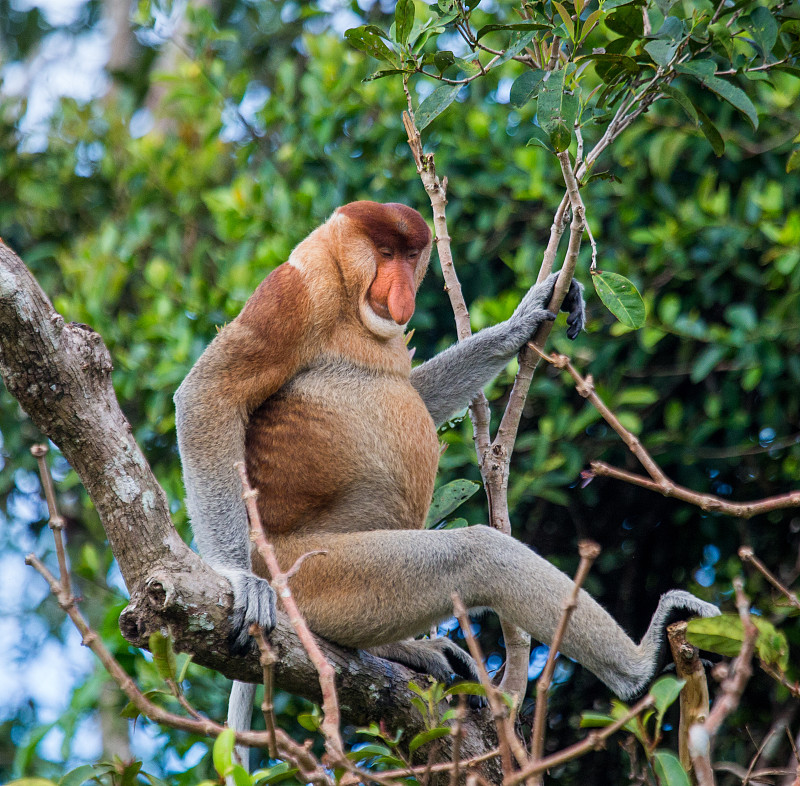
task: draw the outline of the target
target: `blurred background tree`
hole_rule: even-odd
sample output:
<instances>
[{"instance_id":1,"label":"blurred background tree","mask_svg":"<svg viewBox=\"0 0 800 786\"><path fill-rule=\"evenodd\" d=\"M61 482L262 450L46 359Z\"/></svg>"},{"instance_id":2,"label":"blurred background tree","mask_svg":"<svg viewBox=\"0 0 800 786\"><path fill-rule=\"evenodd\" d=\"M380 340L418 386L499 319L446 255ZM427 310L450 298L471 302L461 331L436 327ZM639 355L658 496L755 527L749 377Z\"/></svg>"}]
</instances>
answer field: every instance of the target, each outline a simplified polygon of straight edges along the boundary
<instances>
[{"instance_id":1,"label":"blurred background tree","mask_svg":"<svg viewBox=\"0 0 800 786\"><path fill-rule=\"evenodd\" d=\"M0 233L30 267L66 319L89 324L102 335L115 362L114 387L140 444L172 502L175 522L189 539L174 431L173 391L219 326L235 316L260 280L287 257L292 247L342 203L360 198L405 202L429 214L399 116L406 103L399 78L364 82L376 66L345 42L344 30L373 22L389 28L394 2L222 0L184 5L170 2L0 0ZM644 294L648 315L643 330L627 331L592 296L588 330L569 348L558 330L551 341L594 375L599 391L677 483L734 499L753 499L794 489L800 475L800 180L785 169L800 127L796 73L754 73L739 80L759 112L758 132L727 103L696 87L692 97L719 126L726 146L721 158L675 102L660 102L623 135L600 162L609 175L586 189L588 216L600 249L599 267L629 276ZM575 539L592 536L605 549L586 586L635 637L642 633L660 592L679 585L715 602L727 601L731 576L741 571L735 550L745 542L788 583L800 574L800 513L785 510L742 523L600 478L582 488L579 473L595 458L635 468L625 448L594 411L555 372L541 367L535 377L513 463L510 499L515 534L570 573L577 563ZM0 780L27 773L56 778L70 767L113 755L141 757L147 770L178 784L195 783L210 772L206 743L140 720L135 728L119 717L122 701L21 557L32 550L53 559L40 488L27 447L41 438L4 388L0 393L0 721ZM507 317L534 278L564 184L552 154L527 144L535 106L511 107L509 90L522 68L513 64L466 87L424 133L440 172L449 178L449 221L458 270L476 329ZM116 620L127 597L100 524L74 473L57 457L54 468L66 513L71 561L85 611L124 664L145 686L159 683L151 664L121 639ZM743 763L773 724L796 725L798 704L757 674L718 757ZM573 738L580 709L607 703L608 690L561 658L547 743L555 749ZM452 316L435 263L420 293L413 325L417 358L427 358L456 339ZM478 478L470 425L464 421L445 431L440 480ZM612 748L555 773L565 782L622 782L625 758ZM204 711L222 718L229 683L211 672L190 667L191 699ZM285 728L295 729L308 704L281 693L276 709ZM515 20L511 3L483 0L472 13L488 22ZM503 661L495 621L478 619L490 665ZM471 524L485 520L485 501L477 494L462 510ZM783 765L790 754L785 736L775 737L767 758ZM800 4L766 2L764 8L779 9L800 28ZM490 400L505 397L513 368L490 387ZM791 620L783 629L793 647L800 645L800 628ZM411 79L415 103L435 85ZM457 35L445 33L436 45L458 51ZM577 278L588 282L588 249L583 250ZM532 654L531 676L544 664L541 647ZM682 0L685 13L710 2ZM783 618L765 599L758 611ZM765 591L761 581L750 578L750 592Z\"/></svg>"}]
</instances>

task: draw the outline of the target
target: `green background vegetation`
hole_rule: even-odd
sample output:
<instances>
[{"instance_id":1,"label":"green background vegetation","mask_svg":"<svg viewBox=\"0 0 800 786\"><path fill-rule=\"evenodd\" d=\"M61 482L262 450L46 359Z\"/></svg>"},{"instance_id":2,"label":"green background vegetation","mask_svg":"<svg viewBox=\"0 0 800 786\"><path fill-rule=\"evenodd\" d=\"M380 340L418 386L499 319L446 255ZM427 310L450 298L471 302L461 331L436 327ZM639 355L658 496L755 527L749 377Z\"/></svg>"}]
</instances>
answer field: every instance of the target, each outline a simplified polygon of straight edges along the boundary
<instances>
[{"instance_id":1,"label":"green background vegetation","mask_svg":"<svg viewBox=\"0 0 800 786\"><path fill-rule=\"evenodd\" d=\"M347 44L327 4L227 0L214 12L193 12L182 57L168 74L153 68L154 50L144 47L105 97L84 104L66 99L54 106L43 147L31 151L19 129L27 101L0 93L0 233L30 267L66 320L88 323L101 334L113 357L115 389L140 444L170 499L180 532L188 539L171 395L219 326L235 316L259 281L340 204L356 199L406 202L429 216L428 201L410 156L400 115L406 104L399 77L363 82L377 65ZM726 146L721 158L674 101L661 101L624 133L595 168L615 177L595 180L582 191L599 250L599 267L625 275L637 285L647 304L646 326L633 332L617 323L588 286L589 328L573 344L565 340L562 316L550 342L596 379L598 391L677 483L740 501L797 489L800 470L800 178L785 171L793 137L800 131L800 82L793 73L773 73L770 81L738 79L759 113L758 131L728 103L686 79L684 88L717 124ZM586 586L635 637L641 634L661 592L678 585L716 602L730 603L730 577L742 571L735 550L747 542L772 570L791 582L800 570L800 512L781 511L742 523L615 482L598 479L582 488L580 473L594 458L638 470L620 440L557 372L543 368L536 372L513 462L510 499L515 534L569 572L576 568L576 538L592 537L605 548ZM467 87L422 135L449 187L448 218L455 259L475 329L503 320L534 282L563 184L556 159L541 147L526 146L536 105L509 106L508 88L523 67L512 63ZM121 639L115 621L125 602L99 522L75 475L57 464L74 574L87 613L127 668L147 686L158 682L153 667ZM0 780L18 774L62 775L76 729L95 713L106 677L97 666L58 718L46 717L33 701L0 702ZM30 549L53 556L27 448L41 438L8 393L0 388L0 543L4 566ZM23 581L35 588L0 612L14 660L32 658L49 641L74 640L54 602L34 587L38 579L28 570ZM776 716L798 709L762 674L755 675L718 758L746 763L759 739ZM426 358L456 340L452 316L435 260L423 285L412 324L417 358ZM606 703L608 692L592 676L566 664L554 696L549 745L560 746L574 738L579 711ZM177 783L195 783L210 772L209 756L196 765L196 739L168 730L146 768ZM0 29L7 61L25 59L50 31L40 11L18 11L0 1ZM465 421L446 431L440 482L463 477L478 481L470 424ZM614 746L560 772L564 782L617 782L626 769ZM192 666L190 698L204 711L223 718L227 682ZM165 92L155 129L137 135L143 101L157 83ZM65 733L61 761L47 761L35 745L54 725ZM295 698L279 697L280 720L291 730L307 707ZM77 35L96 26L102 8L90 2L68 32ZM759 611L779 618L761 581L747 582ZM485 501L479 493L458 511L472 523L485 521ZM387 28L393 16L352 4L351 12ZM491 620L481 621L487 652L502 653ZM488 389L491 400L505 398L513 367ZM588 285L589 249L585 242L576 276ZM793 647L800 645L800 628L791 619L782 627ZM410 81L416 101L431 90L419 76ZM145 2L136 17L141 31L153 25ZM510 4L494 3L492 18L512 18Z\"/></svg>"}]
</instances>

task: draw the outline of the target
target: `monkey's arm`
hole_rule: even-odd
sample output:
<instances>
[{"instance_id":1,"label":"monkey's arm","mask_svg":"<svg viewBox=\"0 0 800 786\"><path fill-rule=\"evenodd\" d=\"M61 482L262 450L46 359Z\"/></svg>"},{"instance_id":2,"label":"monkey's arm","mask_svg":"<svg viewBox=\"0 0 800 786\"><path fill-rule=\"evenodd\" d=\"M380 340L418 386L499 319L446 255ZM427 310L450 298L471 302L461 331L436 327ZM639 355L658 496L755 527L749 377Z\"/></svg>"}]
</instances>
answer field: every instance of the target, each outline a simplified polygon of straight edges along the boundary
<instances>
[{"instance_id":1,"label":"monkey's arm","mask_svg":"<svg viewBox=\"0 0 800 786\"><path fill-rule=\"evenodd\" d=\"M234 465L245 458L245 433L250 413L278 389L296 370L302 354L303 339L308 323L305 292L296 270L285 264L277 269L261 284L238 317L221 331L199 359L175 394L177 436L183 471L187 507L197 545L202 557L231 583L234 592L233 643L237 649L249 646L249 623L257 622L269 630L274 626L274 594L268 582L251 573L248 522L242 495L241 483Z\"/></svg>"},{"instance_id":2,"label":"monkey's arm","mask_svg":"<svg viewBox=\"0 0 800 786\"><path fill-rule=\"evenodd\" d=\"M543 321L556 318L553 313L544 309L553 292L558 273L553 273L547 279L531 288L513 314L507 321L486 329L449 348L411 371L411 382L422 398L437 426L462 409L498 374L532 336ZM569 314L567 335L573 340L585 325L585 315L582 285L573 279L561 309Z\"/></svg>"}]
</instances>

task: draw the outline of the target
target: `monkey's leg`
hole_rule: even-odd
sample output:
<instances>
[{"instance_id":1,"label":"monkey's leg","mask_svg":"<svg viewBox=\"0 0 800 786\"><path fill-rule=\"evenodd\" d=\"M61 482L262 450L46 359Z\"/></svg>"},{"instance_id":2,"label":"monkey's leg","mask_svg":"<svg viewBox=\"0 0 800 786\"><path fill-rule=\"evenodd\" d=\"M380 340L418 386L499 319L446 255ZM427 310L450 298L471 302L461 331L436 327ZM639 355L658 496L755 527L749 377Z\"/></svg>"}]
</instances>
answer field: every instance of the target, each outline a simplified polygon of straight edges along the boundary
<instances>
[{"instance_id":1,"label":"monkey's leg","mask_svg":"<svg viewBox=\"0 0 800 786\"><path fill-rule=\"evenodd\" d=\"M282 565L290 565L303 553L320 548L328 553L307 559L290 584L312 631L343 645L364 648L395 642L419 633L452 614L452 593L457 592L469 608L490 607L546 644L550 642L573 583L569 577L515 539L484 526L448 531L384 530L317 535L274 542ZM683 591L665 593L640 644L635 644L604 609L583 590L560 650L589 669L623 699L641 692L655 672L664 638L664 627L673 610L684 609L697 616L718 615L717 608Z\"/></svg>"}]
</instances>

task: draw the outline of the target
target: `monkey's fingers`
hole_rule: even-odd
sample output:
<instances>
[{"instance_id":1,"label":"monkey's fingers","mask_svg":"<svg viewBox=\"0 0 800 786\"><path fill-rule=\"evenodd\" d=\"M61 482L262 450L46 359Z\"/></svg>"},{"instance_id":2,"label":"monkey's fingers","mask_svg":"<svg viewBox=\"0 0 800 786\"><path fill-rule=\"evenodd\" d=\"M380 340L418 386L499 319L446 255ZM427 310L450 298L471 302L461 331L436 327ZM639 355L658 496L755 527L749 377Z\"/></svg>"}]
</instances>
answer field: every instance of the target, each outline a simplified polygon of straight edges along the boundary
<instances>
[{"instance_id":1,"label":"monkey's fingers","mask_svg":"<svg viewBox=\"0 0 800 786\"><path fill-rule=\"evenodd\" d=\"M585 327L586 320L585 309L585 304L583 296L583 286L578 282L573 280L567 295L562 304L561 309L568 313L567 322L568 326L567 335L573 341L577 336Z\"/></svg>"}]
</instances>

